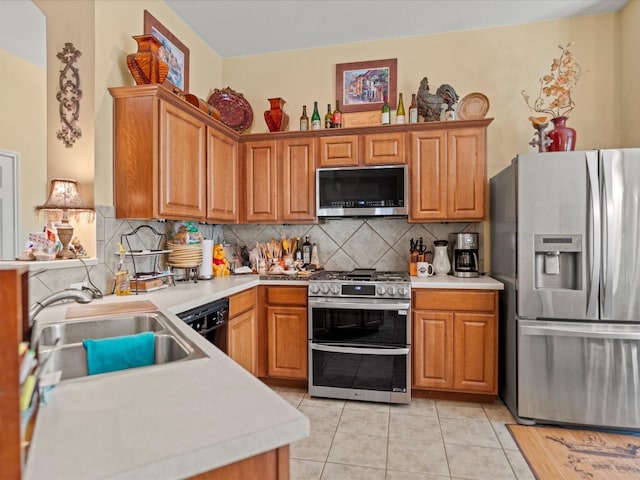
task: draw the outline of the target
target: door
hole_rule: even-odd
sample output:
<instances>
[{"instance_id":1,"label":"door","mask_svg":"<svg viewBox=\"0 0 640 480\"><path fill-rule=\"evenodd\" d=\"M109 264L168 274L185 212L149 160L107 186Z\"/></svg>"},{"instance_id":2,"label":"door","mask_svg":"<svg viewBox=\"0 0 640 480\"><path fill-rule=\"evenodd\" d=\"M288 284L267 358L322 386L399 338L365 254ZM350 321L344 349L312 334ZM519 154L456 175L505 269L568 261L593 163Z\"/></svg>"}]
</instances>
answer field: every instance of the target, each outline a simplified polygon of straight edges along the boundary
<instances>
[{"instance_id":1,"label":"door","mask_svg":"<svg viewBox=\"0 0 640 480\"><path fill-rule=\"evenodd\" d=\"M485 205L486 165L485 157L486 153L485 138L486 128L468 128L466 129L452 129L447 132L447 175L448 179L447 194L447 202L448 218L453 221L468 220L484 220Z\"/></svg>"},{"instance_id":2,"label":"door","mask_svg":"<svg viewBox=\"0 0 640 480\"><path fill-rule=\"evenodd\" d=\"M277 221L277 188L276 141L257 141L255 142L246 142L244 146L245 150L245 176L243 180L245 183L246 209L245 213L247 222L256 222L265 223Z\"/></svg>"},{"instance_id":3,"label":"door","mask_svg":"<svg viewBox=\"0 0 640 480\"><path fill-rule=\"evenodd\" d=\"M18 226L17 203L16 199L17 195L17 154L12 152L4 151L0 151L0 225L2 233L0 237L0 260L15 260L18 251L17 247L18 243Z\"/></svg>"},{"instance_id":4,"label":"door","mask_svg":"<svg viewBox=\"0 0 640 480\"><path fill-rule=\"evenodd\" d=\"M446 130L434 130L425 132L414 132L410 134L411 155L409 164L411 187L409 215L409 222L415 222L435 220L444 221L448 218L447 205L447 161Z\"/></svg>"},{"instance_id":5,"label":"door","mask_svg":"<svg viewBox=\"0 0 640 480\"><path fill-rule=\"evenodd\" d=\"M453 379L454 357L454 331L453 312L413 311L413 386L421 388L451 389L454 385Z\"/></svg>"},{"instance_id":6,"label":"door","mask_svg":"<svg viewBox=\"0 0 640 480\"><path fill-rule=\"evenodd\" d=\"M530 318L588 319L598 319L597 303L599 268L599 235L593 232L599 232L599 190L597 178L597 151L520 155L517 160L518 251L518 316Z\"/></svg>"},{"instance_id":7,"label":"door","mask_svg":"<svg viewBox=\"0 0 640 480\"><path fill-rule=\"evenodd\" d=\"M405 144L404 133L400 132L394 133L374 134L362 135L363 149L363 164L368 165L401 164L406 163L405 156Z\"/></svg>"},{"instance_id":8,"label":"door","mask_svg":"<svg viewBox=\"0 0 640 480\"><path fill-rule=\"evenodd\" d=\"M282 209L279 220L283 222L300 222L315 223L316 216L315 197L315 141L312 137L307 139L293 139L281 140L278 145L278 152L280 156L279 171L280 182L279 191Z\"/></svg>"},{"instance_id":9,"label":"door","mask_svg":"<svg viewBox=\"0 0 640 480\"><path fill-rule=\"evenodd\" d=\"M238 222L238 205L237 196L238 186L237 141L208 126L207 131L207 220L218 222Z\"/></svg>"},{"instance_id":10,"label":"door","mask_svg":"<svg viewBox=\"0 0 640 480\"><path fill-rule=\"evenodd\" d=\"M306 319L307 311L306 307L287 307L283 306L273 307L269 306L267 310L268 363L267 371L268 377L277 377L307 380L307 324Z\"/></svg>"},{"instance_id":11,"label":"door","mask_svg":"<svg viewBox=\"0 0 640 480\"><path fill-rule=\"evenodd\" d=\"M601 302L601 318L607 320L630 321L640 322L640 296L637 291L640 284L640 229L638 223L640 216L640 149L627 149L623 150L601 150L600 164L602 199L603 262L602 267Z\"/></svg>"},{"instance_id":12,"label":"door","mask_svg":"<svg viewBox=\"0 0 640 480\"><path fill-rule=\"evenodd\" d=\"M497 388L496 362L497 352L496 319L494 314L464 313L454 313L454 378L453 383L456 390L481 393L497 393Z\"/></svg>"},{"instance_id":13,"label":"door","mask_svg":"<svg viewBox=\"0 0 640 480\"><path fill-rule=\"evenodd\" d=\"M518 320L519 349L518 358L519 383L518 388L518 416L526 418L616 428L627 428L640 429L640 332L638 326L634 325L576 322L550 322Z\"/></svg>"},{"instance_id":14,"label":"door","mask_svg":"<svg viewBox=\"0 0 640 480\"><path fill-rule=\"evenodd\" d=\"M257 342L257 318L255 310L251 309L235 317L228 322L227 337L227 344L228 356L254 375L257 375L257 357L258 353Z\"/></svg>"}]
</instances>

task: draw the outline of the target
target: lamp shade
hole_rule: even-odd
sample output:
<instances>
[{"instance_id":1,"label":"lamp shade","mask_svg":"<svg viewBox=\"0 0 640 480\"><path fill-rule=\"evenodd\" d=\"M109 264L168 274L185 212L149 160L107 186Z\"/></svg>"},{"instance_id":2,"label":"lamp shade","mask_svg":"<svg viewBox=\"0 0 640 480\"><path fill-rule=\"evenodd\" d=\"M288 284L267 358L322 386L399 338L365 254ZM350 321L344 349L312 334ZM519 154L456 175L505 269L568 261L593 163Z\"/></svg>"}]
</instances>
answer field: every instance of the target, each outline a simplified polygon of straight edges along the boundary
<instances>
[{"instance_id":1,"label":"lamp shade","mask_svg":"<svg viewBox=\"0 0 640 480\"><path fill-rule=\"evenodd\" d=\"M83 213L92 214L94 210L85 204L79 194L77 181L70 179L53 179L51 182L49 196L45 204L35 208L36 212L44 211L48 213L61 212L63 217L67 217L68 213Z\"/></svg>"}]
</instances>

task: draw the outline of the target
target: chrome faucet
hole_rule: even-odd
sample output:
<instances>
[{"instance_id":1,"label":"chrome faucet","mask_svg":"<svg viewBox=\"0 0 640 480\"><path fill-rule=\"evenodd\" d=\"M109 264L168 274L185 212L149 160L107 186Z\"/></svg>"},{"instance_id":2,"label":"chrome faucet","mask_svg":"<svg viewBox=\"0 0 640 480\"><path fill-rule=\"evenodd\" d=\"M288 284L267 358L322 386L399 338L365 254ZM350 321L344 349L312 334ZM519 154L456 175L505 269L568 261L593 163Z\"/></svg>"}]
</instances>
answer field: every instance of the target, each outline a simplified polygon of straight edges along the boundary
<instances>
[{"instance_id":1,"label":"chrome faucet","mask_svg":"<svg viewBox=\"0 0 640 480\"><path fill-rule=\"evenodd\" d=\"M37 301L29 307L29 322L32 326L36 317L42 309L54 303L64 300L73 300L79 303L85 304L91 302L94 298L94 294L89 290L81 290L70 289L57 292L41 300Z\"/></svg>"}]
</instances>

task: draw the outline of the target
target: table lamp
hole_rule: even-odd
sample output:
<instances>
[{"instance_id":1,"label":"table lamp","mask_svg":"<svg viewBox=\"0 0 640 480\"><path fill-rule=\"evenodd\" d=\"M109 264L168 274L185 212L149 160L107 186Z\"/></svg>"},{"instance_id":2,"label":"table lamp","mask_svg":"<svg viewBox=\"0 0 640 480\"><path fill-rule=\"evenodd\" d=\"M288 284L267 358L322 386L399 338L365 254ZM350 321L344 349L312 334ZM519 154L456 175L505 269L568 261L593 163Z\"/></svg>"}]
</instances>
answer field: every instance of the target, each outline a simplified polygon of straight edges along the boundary
<instances>
[{"instance_id":1,"label":"table lamp","mask_svg":"<svg viewBox=\"0 0 640 480\"><path fill-rule=\"evenodd\" d=\"M69 223L69 217L71 214L77 221L83 214L87 218L92 218L94 210L86 205L79 195L78 188L78 182L70 179L52 179L49 196L45 204L35 208L36 213L46 212L48 221L59 220L61 215L61 223L56 228L58 237L62 245L61 251L57 254L57 258L66 259L76 258L76 255L68 248L73 236L74 229Z\"/></svg>"}]
</instances>

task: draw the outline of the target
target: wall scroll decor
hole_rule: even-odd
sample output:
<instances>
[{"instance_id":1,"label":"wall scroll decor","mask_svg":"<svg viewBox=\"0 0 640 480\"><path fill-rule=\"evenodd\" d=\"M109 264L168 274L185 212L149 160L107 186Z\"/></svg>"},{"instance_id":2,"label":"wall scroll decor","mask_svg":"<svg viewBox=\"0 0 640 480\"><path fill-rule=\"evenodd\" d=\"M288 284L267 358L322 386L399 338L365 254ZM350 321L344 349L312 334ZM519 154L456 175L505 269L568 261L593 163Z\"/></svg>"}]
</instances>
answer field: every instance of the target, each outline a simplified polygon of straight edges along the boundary
<instances>
[{"instance_id":1,"label":"wall scroll decor","mask_svg":"<svg viewBox=\"0 0 640 480\"><path fill-rule=\"evenodd\" d=\"M80 98L83 96L80 87L79 71L76 62L81 53L80 51L76 50L72 43L65 43L64 49L55 56L63 63L64 67L60 72L59 79L59 88L56 97L60 104L59 109L60 119L62 123L62 127L57 133L57 138L62 141L67 148L72 147L76 140L81 137L82 132L77 123L79 119Z\"/></svg>"}]
</instances>

